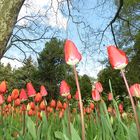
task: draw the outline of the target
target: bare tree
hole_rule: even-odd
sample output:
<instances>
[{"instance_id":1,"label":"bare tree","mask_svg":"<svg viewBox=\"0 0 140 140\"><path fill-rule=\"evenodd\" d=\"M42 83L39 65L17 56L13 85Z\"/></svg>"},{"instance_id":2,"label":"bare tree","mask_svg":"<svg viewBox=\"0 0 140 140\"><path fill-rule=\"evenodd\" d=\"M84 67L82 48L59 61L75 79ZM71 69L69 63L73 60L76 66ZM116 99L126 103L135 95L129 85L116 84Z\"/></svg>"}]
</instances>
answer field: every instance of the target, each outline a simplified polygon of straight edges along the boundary
<instances>
[{"instance_id":1,"label":"bare tree","mask_svg":"<svg viewBox=\"0 0 140 140\"><path fill-rule=\"evenodd\" d=\"M41 42L45 43L47 39L48 40L54 37L62 38L63 39L68 38L70 34L74 31L83 45L82 49L83 53L88 57L94 56L93 54L101 53L101 56L105 55L104 53L106 42L110 41L110 37L108 37L108 34L112 35L112 42L118 46L118 40L116 36L116 25L120 25L119 20L123 20L129 23L130 29L135 26L135 25L122 16L121 12L124 6L124 0L117 0L113 1L107 0L97 0L99 1L88 0L88 2L81 0L76 1L66 0L48 0L44 1L47 5L43 10L39 9L35 12L29 13L17 19L18 14L20 9L24 7L27 11L33 8L33 3L28 3L29 0L21 0L10 0L10 2L7 0L3 0L2 3L1 10L3 6L3 8L0 12L4 13L9 11L9 18L4 14L0 14L4 16L2 16L0 22L0 31L2 32L0 35L0 60L2 56L10 58L12 57L5 53L11 48L17 49L20 53L20 59L15 57L11 59L15 59L19 61L23 61L27 58L28 54L32 53L36 55L40 52L40 46L38 46ZM55 18L53 22L57 26L52 26L49 22L51 18L50 13L53 13ZM60 21L63 20L63 17L65 18L65 26L63 29L58 27ZM95 15L99 19L92 21ZM1 22L6 19L5 25ZM96 26L95 25L94 21L97 21ZM5 8L7 4L9 8ZM64 17L59 16L59 14L60 14ZM8 27L8 31L6 28L3 27ZM24 20L24 24L20 24L23 22ZM12 9L12 12L9 10Z\"/></svg>"},{"instance_id":2,"label":"bare tree","mask_svg":"<svg viewBox=\"0 0 140 140\"><path fill-rule=\"evenodd\" d=\"M18 16L18 14L25 0L2 0L0 3L0 16L1 14L0 19L0 60L4 54L5 50L6 47L9 39L11 35L15 24Z\"/></svg>"}]
</instances>

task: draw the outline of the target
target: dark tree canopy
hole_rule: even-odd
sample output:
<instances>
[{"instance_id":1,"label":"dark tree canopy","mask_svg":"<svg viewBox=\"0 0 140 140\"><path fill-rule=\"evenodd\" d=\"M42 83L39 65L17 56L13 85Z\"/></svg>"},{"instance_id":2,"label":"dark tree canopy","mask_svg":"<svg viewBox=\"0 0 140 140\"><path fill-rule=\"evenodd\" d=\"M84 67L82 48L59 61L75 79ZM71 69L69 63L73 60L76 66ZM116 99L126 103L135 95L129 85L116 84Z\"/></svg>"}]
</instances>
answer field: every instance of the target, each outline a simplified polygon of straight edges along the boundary
<instances>
[{"instance_id":1,"label":"dark tree canopy","mask_svg":"<svg viewBox=\"0 0 140 140\"><path fill-rule=\"evenodd\" d=\"M39 55L38 62L38 68L40 81L44 83L46 86L50 95L53 97L58 96L59 92L59 85L62 80L65 79L66 75L66 68L67 68L66 64L64 60L64 56L63 49L64 42L59 40L55 38L54 38L49 41L51 42L47 42L44 49L43 50Z\"/></svg>"}]
</instances>

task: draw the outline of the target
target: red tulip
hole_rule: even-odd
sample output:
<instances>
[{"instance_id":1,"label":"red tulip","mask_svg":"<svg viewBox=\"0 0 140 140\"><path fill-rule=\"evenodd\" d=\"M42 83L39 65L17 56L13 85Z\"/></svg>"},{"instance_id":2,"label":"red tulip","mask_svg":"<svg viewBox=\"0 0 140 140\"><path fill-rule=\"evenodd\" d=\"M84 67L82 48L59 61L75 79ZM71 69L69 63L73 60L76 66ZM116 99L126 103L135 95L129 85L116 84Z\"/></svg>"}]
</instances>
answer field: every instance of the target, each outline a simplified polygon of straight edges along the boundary
<instances>
[{"instance_id":1,"label":"red tulip","mask_svg":"<svg viewBox=\"0 0 140 140\"><path fill-rule=\"evenodd\" d=\"M132 96L135 96L140 98L140 84L137 83L133 85L130 87L130 92Z\"/></svg>"},{"instance_id":2,"label":"red tulip","mask_svg":"<svg viewBox=\"0 0 140 140\"><path fill-rule=\"evenodd\" d=\"M72 98L70 93L67 97L68 101L69 100Z\"/></svg>"},{"instance_id":3,"label":"red tulip","mask_svg":"<svg viewBox=\"0 0 140 140\"><path fill-rule=\"evenodd\" d=\"M1 93L0 95L0 104L1 106L4 102L4 97Z\"/></svg>"},{"instance_id":4,"label":"red tulip","mask_svg":"<svg viewBox=\"0 0 140 140\"><path fill-rule=\"evenodd\" d=\"M56 101L55 100L51 100L50 105L50 107L55 108L56 106Z\"/></svg>"},{"instance_id":5,"label":"red tulip","mask_svg":"<svg viewBox=\"0 0 140 140\"><path fill-rule=\"evenodd\" d=\"M31 82L29 82L29 84L28 82L26 86L27 90L27 93L29 97L32 97L36 95L36 92Z\"/></svg>"},{"instance_id":6,"label":"red tulip","mask_svg":"<svg viewBox=\"0 0 140 140\"><path fill-rule=\"evenodd\" d=\"M31 109L28 111L28 116L32 116L35 115L35 111Z\"/></svg>"},{"instance_id":7,"label":"red tulip","mask_svg":"<svg viewBox=\"0 0 140 140\"><path fill-rule=\"evenodd\" d=\"M75 99L78 100L79 100L79 95L77 90L74 96Z\"/></svg>"},{"instance_id":8,"label":"red tulip","mask_svg":"<svg viewBox=\"0 0 140 140\"><path fill-rule=\"evenodd\" d=\"M38 117L41 121L42 119L42 112L38 112Z\"/></svg>"},{"instance_id":9,"label":"red tulip","mask_svg":"<svg viewBox=\"0 0 140 140\"><path fill-rule=\"evenodd\" d=\"M69 40L66 40L64 48L65 58L66 63L70 65L75 65L80 61L82 57L80 53L79 54L78 50L73 42Z\"/></svg>"},{"instance_id":10,"label":"red tulip","mask_svg":"<svg viewBox=\"0 0 140 140\"><path fill-rule=\"evenodd\" d=\"M12 100L16 100L18 98L19 94L19 90L18 89L14 89L12 92L11 96Z\"/></svg>"},{"instance_id":11,"label":"red tulip","mask_svg":"<svg viewBox=\"0 0 140 140\"><path fill-rule=\"evenodd\" d=\"M59 118L61 119L63 117L64 113L62 110L59 112Z\"/></svg>"},{"instance_id":12,"label":"red tulip","mask_svg":"<svg viewBox=\"0 0 140 140\"><path fill-rule=\"evenodd\" d=\"M99 101L100 99L100 95L98 90L97 89L93 89L95 90L92 90L92 97L94 101Z\"/></svg>"},{"instance_id":13,"label":"red tulip","mask_svg":"<svg viewBox=\"0 0 140 140\"><path fill-rule=\"evenodd\" d=\"M21 109L22 111L26 111L26 105L24 104L22 104Z\"/></svg>"},{"instance_id":14,"label":"red tulip","mask_svg":"<svg viewBox=\"0 0 140 140\"><path fill-rule=\"evenodd\" d=\"M34 100L36 101L34 102L40 102L42 99L42 95L39 93L37 93Z\"/></svg>"},{"instance_id":15,"label":"red tulip","mask_svg":"<svg viewBox=\"0 0 140 140\"><path fill-rule=\"evenodd\" d=\"M65 80L62 80L60 86L60 94L61 96L65 96L65 97L69 95L70 93L70 87Z\"/></svg>"},{"instance_id":16,"label":"red tulip","mask_svg":"<svg viewBox=\"0 0 140 140\"><path fill-rule=\"evenodd\" d=\"M28 99L25 89L21 89L19 97L21 101L26 101Z\"/></svg>"},{"instance_id":17,"label":"red tulip","mask_svg":"<svg viewBox=\"0 0 140 140\"><path fill-rule=\"evenodd\" d=\"M123 104L120 103L119 105L119 109L120 113L123 113Z\"/></svg>"},{"instance_id":18,"label":"red tulip","mask_svg":"<svg viewBox=\"0 0 140 140\"><path fill-rule=\"evenodd\" d=\"M90 107L93 111L94 109L94 105L91 101L90 106Z\"/></svg>"},{"instance_id":19,"label":"red tulip","mask_svg":"<svg viewBox=\"0 0 140 140\"><path fill-rule=\"evenodd\" d=\"M7 89L6 82L5 80L1 82L0 87L0 93L5 93Z\"/></svg>"},{"instance_id":20,"label":"red tulip","mask_svg":"<svg viewBox=\"0 0 140 140\"><path fill-rule=\"evenodd\" d=\"M96 82L95 84L95 88L101 93L103 90L102 84L100 82Z\"/></svg>"},{"instance_id":21,"label":"red tulip","mask_svg":"<svg viewBox=\"0 0 140 140\"><path fill-rule=\"evenodd\" d=\"M62 101L57 101L57 105L56 108L61 109L63 108L63 106L61 102Z\"/></svg>"},{"instance_id":22,"label":"red tulip","mask_svg":"<svg viewBox=\"0 0 140 140\"><path fill-rule=\"evenodd\" d=\"M29 105L29 109L27 110L33 109L31 110L35 110L35 106L34 102L29 102L31 103L28 103L27 109Z\"/></svg>"},{"instance_id":23,"label":"red tulip","mask_svg":"<svg viewBox=\"0 0 140 140\"><path fill-rule=\"evenodd\" d=\"M125 68L128 63L128 59L125 53L126 52L124 52L121 50L120 50L114 46L108 46L107 51L108 51L108 55L110 63L114 69L121 69Z\"/></svg>"},{"instance_id":24,"label":"red tulip","mask_svg":"<svg viewBox=\"0 0 140 140\"><path fill-rule=\"evenodd\" d=\"M88 115L89 114L92 112L92 109L89 107L86 107L85 111Z\"/></svg>"},{"instance_id":25,"label":"red tulip","mask_svg":"<svg viewBox=\"0 0 140 140\"><path fill-rule=\"evenodd\" d=\"M41 102L39 106L40 110L45 110L46 105L45 104L44 100L42 101Z\"/></svg>"},{"instance_id":26,"label":"red tulip","mask_svg":"<svg viewBox=\"0 0 140 140\"><path fill-rule=\"evenodd\" d=\"M111 113L112 113L113 110L112 107L109 106L108 108L108 112Z\"/></svg>"},{"instance_id":27,"label":"red tulip","mask_svg":"<svg viewBox=\"0 0 140 140\"><path fill-rule=\"evenodd\" d=\"M50 108L52 107L48 106L47 107L47 112L50 112Z\"/></svg>"},{"instance_id":28,"label":"red tulip","mask_svg":"<svg viewBox=\"0 0 140 140\"><path fill-rule=\"evenodd\" d=\"M108 94L108 100L111 101L113 100L113 96L111 92Z\"/></svg>"},{"instance_id":29,"label":"red tulip","mask_svg":"<svg viewBox=\"0 0 140 140\"><path fill-rule=\"evenodd\" d=\"M46 89L43 85L41 85L40 90L41 95L43 96L47 96L48 94L47 90Z\"/></svg>"},{"instance_id":30,"label":"red tulip","mask_svg":"<svg viewBox=\"0 0 140 140\"><path fill-rule=\"evenodd\" d=\"M68 104L64 102L63 104L63 108L66 109L68 105L66 105Z\"/></svg>"},{"instance_id":31,"label":"red tulip","mask_svg":"<svg viewBox=\"0 0 140 140\"><path fill-rule=\"evenodd\" d=\"M8 103L11 103L12 102L12 98L11 95L8 95L7 100Z\"/></svg>"},{"instance_id":32,"label":"red tulip","mask_svg":"<svg viewBox=\"0 0 140 140\"><path fill-rule=\"evenodd\" d=\"M15 106L19 106L20 104L20 99L18 97L15 101Z\"/></svg>"},{"instance_id":33,"label":"red tulip","mask_svg":"<svg viewBox=\"0 0 140 140\"><path fill-rule=\"evenodd\" d=\"M53 108L51 107L47 108L49 109L48 112L52 113L53 112Z\"/></svg>"}]
</instances>

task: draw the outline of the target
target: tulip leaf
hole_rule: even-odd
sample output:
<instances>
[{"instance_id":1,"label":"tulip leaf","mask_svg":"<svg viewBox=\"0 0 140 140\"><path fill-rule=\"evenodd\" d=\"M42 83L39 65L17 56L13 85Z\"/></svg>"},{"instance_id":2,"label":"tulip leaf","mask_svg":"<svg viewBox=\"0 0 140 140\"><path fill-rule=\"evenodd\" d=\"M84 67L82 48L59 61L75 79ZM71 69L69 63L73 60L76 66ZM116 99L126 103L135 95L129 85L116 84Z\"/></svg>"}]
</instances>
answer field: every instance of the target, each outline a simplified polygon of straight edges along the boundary
<instances>
[{"instance_id":1,"label":"tulip leaf","mask_svg":"<svg viewBox=\"0 0 140 140\"><path fill-rule=\"evenodd\" d=\"M136 125L135 123L132 123L129 130L130 136L130 140L138 140L138 137Z\"/></svg>"},{"instance_id":2,"label":"tulip leaf","mask_svg":"<svg viewBox=\"0 0 140 140\"><path fill-rule=\"evenodd\" d=\"M81 140L81 139L78 133L75 129L73 125L74 124L70 124L71 128L71 132L72 140Z\"/></svg>"},{"instance_id":3,"label":"tulip leaf","mask_svg":"<svg viewBox=\"0 0 140 140\"><path fill-rule=\"evenodd\" d=\"M59 131L58 131L55 132L55 137L62 140L63 138L64 140L63 133Z\"/></svg>"},{"instance_id":4,"label":"tulip leaf","mask_svg":"<svg viewBox=\"0 0 140 140\"><path fill-rule=\"evenodd\" d=\"M30 134L34 140L37 138L35 125L31 118L27 116L26 115L27 121L27 127Z\"/></svg>"}]
</instances>

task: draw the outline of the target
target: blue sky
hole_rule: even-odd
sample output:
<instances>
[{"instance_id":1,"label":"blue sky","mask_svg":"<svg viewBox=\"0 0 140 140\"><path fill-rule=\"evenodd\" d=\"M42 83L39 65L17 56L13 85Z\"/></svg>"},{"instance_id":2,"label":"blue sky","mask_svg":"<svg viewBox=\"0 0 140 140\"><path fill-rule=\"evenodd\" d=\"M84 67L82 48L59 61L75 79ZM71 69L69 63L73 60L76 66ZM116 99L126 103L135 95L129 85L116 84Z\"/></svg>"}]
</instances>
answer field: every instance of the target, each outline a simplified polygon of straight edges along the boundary
<instances>
[{"instance_id":1,"label":"blue sky","mask_svg":"<svg viewBox=\"0 0 140 140\"><path fill-rule=\"evenodd\" d=\"M115 13L116 9L114 4L114 0L106 1L106 3L102 3L102 0L98 0L74 1L73 2L74 7L79 9L79 11L70 7L71 13L73 16L74 21L83 21L89 27L85 27L83 23L76 25L78 24L73 23L71 17L68 23L68 16L67 18L68 11L66 5L66 3L62 3L64 7L62 7L65 12L65 16L61 11L57 9L60 5L58 5L57 0L53 0L51 4L49 0L26 0L26 2L29 6L27 7L23 6L19 15L19 19L24 16L40 14L40 18L30 18L27 20L23 19L16 25L29 27L34 28L36 25L31 24L30 20L37 21L37 30L36 28L37 34L30 32L23 31L27 38L37 38L44 30L46 26L49 26L50 30L46 32L44 36L49 37L53 35L54 31L57 31L55 35L62 39L66 39L66 38L70 39L75 43L79 50L82 54L83 58L79 65L78 70L80 74L86 74L96 77L98 72L104 67L97 61L103 60L106 56L106 46L112 44L113 44L112 38L109 28L105 33L105 37L103 38L103 42L100 46L101 46L99 51L99 47L100 36L97 36L97 33L105 28ZM6 53L7 56L14 57L22 59L24 54L14 47ZM43 48L47 40L42 40L37 42L32 44L32 45L37 52L40 52ZM5 63L10 62L13 67L18 67L23 65L16 61L9 60L5 58L1 60ZM27 49L24 45L19 43L19 46L26 51L27 55L31 55L35 60L36 56L32 51ZM46 9L47 10L52 3L53 8L46 13ZM24 34L20 31L18 35L24 38ZM85 44L89 48L85 50ZM79 38L78 29L81 36ZM81 37L84 42L80 42ZM57 19L55 15L57 11ZM63 0L59 0L60 3Z\"/></svg>"}]
</instances>

